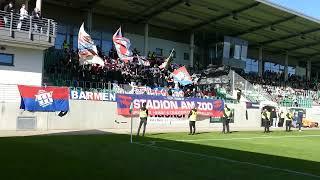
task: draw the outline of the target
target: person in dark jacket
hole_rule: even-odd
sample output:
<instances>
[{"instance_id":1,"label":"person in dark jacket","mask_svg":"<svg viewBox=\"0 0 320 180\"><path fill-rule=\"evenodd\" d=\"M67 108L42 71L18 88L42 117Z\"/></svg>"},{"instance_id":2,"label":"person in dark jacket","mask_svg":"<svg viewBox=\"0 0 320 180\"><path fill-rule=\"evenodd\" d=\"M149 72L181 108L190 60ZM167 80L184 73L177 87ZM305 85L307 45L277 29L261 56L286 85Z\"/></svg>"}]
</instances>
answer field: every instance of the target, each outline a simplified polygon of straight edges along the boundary
<instances>
[{"instance_id":1,"label":"person in dark jacket","mask_svg":"<svg viewBox=\"0 0 320 180\"><path fill-rule=\"evenodd\" d=\"M298 114L297 119L297 123L300 125L298 125L300 133L302 131L301 128L303 125L303 121L302 123L303 119L303 111L299 111Z\"/></svg>"},{"instance_id":2,"label":"person in dark jacket","mask_svg":"<svg viewBox=\"0 0 320 180\"><path fill-rule=\"evenodd\" d=\"M4 7L5 15L3 17L5 23L5 27L8 28L10 27L11 19L11 13L15 12L14 11L13 7L13 3L11 2L10 2Z\"/></svg>"},{"instance_id":3,"label":"person in dark jacket","mask_svg":"<svg viewBox=\"0 0 320 180\"><path fill-rule=\"evenodd\" d=\"M140 115L139 113L140 119L140 123L138 129L137 136L139 136L140 132L140 130L143 124L143 132L142 136L146 135L145 134L145 133L147 122L148 114L149 116L148 109L146 107L146 103L143 103L142 107L140 109Z\"/></svg>"},{"instance_id":4,"label":"person in dark jacket","mask_svg":"<svg viewBox=\"0 0 320 180\"><path fill-rule=\"evenodd\" d=\"M277 127L277 114L275 109L272 109L271 114L271 119L270 117L271 123L271 125L275 127Z\"/></svg>"},{"instance_id":5,"label":"person in dark jacket","mask_svg":"<svg viewBox=\"0 0 320 180\"><path fill-rule=\"evenodd\" d=\"M39 8L34 8L34 9L31 15L32 15L32 20L34 23L33 25L34 31L39 32L40 32L41 28L41 14L40 10L37 9Z\"/></svg>"}]
</instances>

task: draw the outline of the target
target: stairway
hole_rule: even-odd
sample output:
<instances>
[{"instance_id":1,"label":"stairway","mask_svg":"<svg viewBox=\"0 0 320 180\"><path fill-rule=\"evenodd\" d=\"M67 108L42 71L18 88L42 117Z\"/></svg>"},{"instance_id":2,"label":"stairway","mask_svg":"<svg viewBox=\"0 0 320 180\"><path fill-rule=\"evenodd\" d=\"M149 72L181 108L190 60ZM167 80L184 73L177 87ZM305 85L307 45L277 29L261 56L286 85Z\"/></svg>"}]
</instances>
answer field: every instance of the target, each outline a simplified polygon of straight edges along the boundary
<instances>
[{"instance_id":1,"label":"stairway","mask_svg":"<svg viewBox=\"0 0 320 180\"><path fill-rule=\"evenodd\" d=\"M236 94L237 89L241 90L243 98L244 96L246 100L255 103L260 103L264 101L270 101L275 102L275 99L259 85L254 85L242 77L234 71L230 71L229 76L231 80L231 84L233 91L234 89L234 94Z\"/></svg>"}]
</instances>

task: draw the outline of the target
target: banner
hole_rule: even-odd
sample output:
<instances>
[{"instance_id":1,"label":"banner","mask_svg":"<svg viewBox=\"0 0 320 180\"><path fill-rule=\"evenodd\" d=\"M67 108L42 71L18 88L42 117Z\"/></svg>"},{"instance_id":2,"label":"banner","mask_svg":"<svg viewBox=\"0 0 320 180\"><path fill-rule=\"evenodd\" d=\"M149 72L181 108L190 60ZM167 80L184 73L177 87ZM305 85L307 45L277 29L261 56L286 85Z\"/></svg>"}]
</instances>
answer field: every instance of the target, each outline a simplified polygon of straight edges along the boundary
<instances>
[{"instance_id":1,"label":"banner","mask_svg":"<svg viewBox=\"0 0 320 180\"><path fill-rule=\"evenodd\" d=\"M70 99L75 100L83 100L100 101L110 101L115 102L116 100L116 93L114 92L99 92L81 91L71 90L70 93Z\"/></svg>"},{"instance_id":2,"label":"banner","mask_svg":"<svg viewBox=\"0 0 320 180\"><path fill-rule=\"evenodd\" d=\"M210 117L210 123L222 123L223 121L223 117ZM234 123L234 116L235 118L234 113L234 109L231 109L231 112L232 116L229 122L230 123Z\"/></svg>"},{"instance_id":3,"label":"banner","mask_svg":"<svg viewBox=\"0 0 320 180\"><path fill-rule=\"evenodd\" d=\"M69 89L65 87L40 87L30 86L18 85L18 87L21 97L21 102L20 109L23 109L29 111L51 112L60 111L65 111L65 112L69 110Z\"/></svg>"},{"instance_id":4,"label":"banner","mask_svg":"<svg viewBox=\"0 0 320 180\"><path fill-rule=\"evenodd\" d=\"M259 109L260 108L260 104L258 103L246 102L246 108L249 109Z\"/></svg>"},{"instance_id":5,"label":"banner","mask_svg":"<svg viewBox=\"0 0 320 180\"><path fill-rule=\"evenodd\" d=\"M145 95L164 96L169 96L168 90L170 89L159 87L157 88L151 88L147 86L139 86L123 85L120 87L119 85L115 84L113 84L113 86L112 91L113 91L118 94L132 94ZM170 88L172 94L170 95L173 97L184 97L184 92L180 89L171 89Z\"/></svg>"},{"instance_id":6,"label":"banner","mask_svg":"<svg viewBox=\"0 0 320 180\"><path fill-rule=\"evenodd\" d=\"M150 116L160 115L167 116L188 115L190 111L193 107L197 107L199 115L201 116L222 117L223 113L224 106L224 102L222 100L218 100L195 98L177 98L160 96L140 95L117 94L116 98L117 100L117 107L119 115L128 116L130 115L130 104L133 103L133 110L132 115L138 115L142 104L145 103L149 111Z\"/></svg>"}]
</instances>

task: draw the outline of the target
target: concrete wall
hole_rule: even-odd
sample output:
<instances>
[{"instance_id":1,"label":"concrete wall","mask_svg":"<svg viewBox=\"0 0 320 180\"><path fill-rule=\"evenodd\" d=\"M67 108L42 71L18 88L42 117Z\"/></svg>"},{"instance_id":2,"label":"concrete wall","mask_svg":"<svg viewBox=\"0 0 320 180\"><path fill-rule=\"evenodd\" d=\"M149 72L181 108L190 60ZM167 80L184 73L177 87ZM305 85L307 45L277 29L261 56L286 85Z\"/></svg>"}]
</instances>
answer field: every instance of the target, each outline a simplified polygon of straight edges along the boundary
<instances>
[{"instance_id":1,"label":"concrete wall","mask_svg":"<svg viewBox=\"0 0 320 180\"><path fill-rule=\"evenodd\" d=\"M24 112L19 109L20 102L4 102L0 103L0 130L16 130L16 122L18 116L36 116L37 120L37 130L78 130L101 129L130 129L130 118L126 118L117 115L116 106L116 102L99 102L91 101L71 100L70 105L70 111L66 116L62 117L57 116L57 113L44 113L36 112L38 113ZM259 110L248 110L249 117L246 121L245 114L245 104L234 105L230 104L230 108L235 108L235 123L230 125L233 128L260 128L260 114ZM180 128L188 130L188 119L149 119L148 126L148 133L160 129L167 130ZM197 127L200 131L202 128L221 128L222 124L209 124L209 118L201 121L197 122ZM134 129L137 129L139 120L136 116L133 121Z\"/></svg>"},{"instance_id":2,"label":"concrete wall","mask_svg":"<svg viewBox=\"0 0 320 180\"><path fill-rule=\"evenodd\" d=\"M0 53L14 54L14 66L6 66L0 65L0 84L14 84L35 85L40 86L42 82L43 55L43 51L39 50L7 46L5 50L0 50Z\"/></svg>"}]
</instances>

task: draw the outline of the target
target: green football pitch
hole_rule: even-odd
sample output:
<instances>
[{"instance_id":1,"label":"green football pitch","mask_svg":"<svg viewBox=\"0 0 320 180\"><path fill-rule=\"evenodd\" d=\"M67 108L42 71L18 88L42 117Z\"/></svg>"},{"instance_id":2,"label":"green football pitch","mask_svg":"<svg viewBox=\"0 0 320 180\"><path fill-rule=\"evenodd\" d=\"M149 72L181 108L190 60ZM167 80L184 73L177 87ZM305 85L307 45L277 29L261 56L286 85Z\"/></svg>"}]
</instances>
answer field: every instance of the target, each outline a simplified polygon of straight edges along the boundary
<instances>
[{"instance_id":1,"label":"green football pitch","mask_svg":"<svg viewBox=\"0 0 320 180\"><path fill-rule=\"evenodd\" d=\"M273 180L278 179L284 180L320 179L320 131L284 132L279 131L266 134L259 132L234 132L230 134L222 134L217 132L203 133L191 136L184 133L168 133L148 134L144 137L134 137L134 144L129 142L131 136L114 134L106 135L66 135L44 136L0 138L0 177L4 180L28 179L33 180L40 179L44 180L72 179L76 180L83 179L139 179L158 180L170 179L183 180L190 179L194 180L207 179L254 179L258 180L263 179Z\"/></svg>"}]
</instances>

